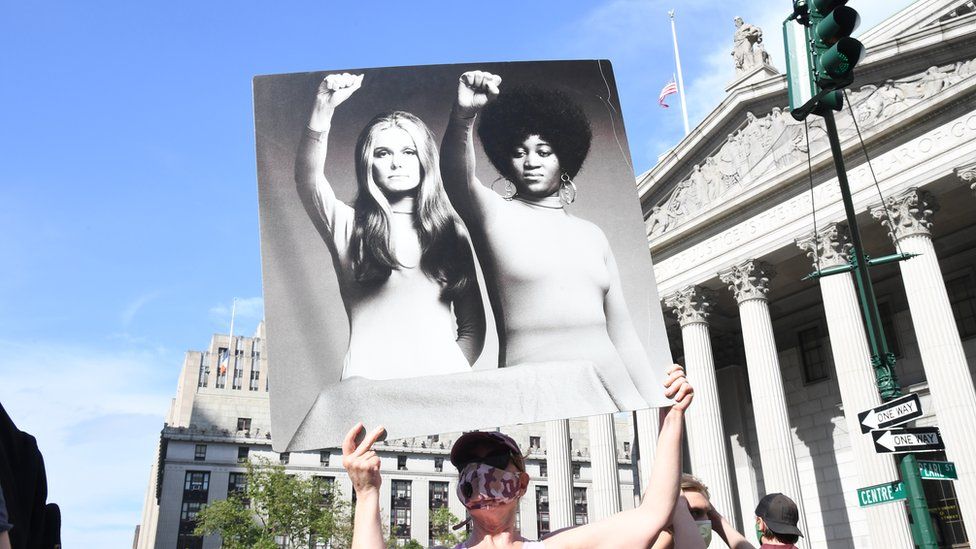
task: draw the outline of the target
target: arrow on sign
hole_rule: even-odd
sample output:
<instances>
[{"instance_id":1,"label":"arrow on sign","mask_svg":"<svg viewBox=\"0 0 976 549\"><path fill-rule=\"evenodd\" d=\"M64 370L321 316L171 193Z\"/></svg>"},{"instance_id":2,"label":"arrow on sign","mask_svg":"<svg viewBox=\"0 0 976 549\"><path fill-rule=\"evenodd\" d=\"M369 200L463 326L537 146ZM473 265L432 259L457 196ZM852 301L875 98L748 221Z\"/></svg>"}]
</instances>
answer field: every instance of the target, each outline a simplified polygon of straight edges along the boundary
<instances>
[{"instance_id":1,"label":"arrow on sign","mask_svg":"<svg viewBox=\"0 0 976 549\"><path fill-rule=\"evenodd\" d=\"M945 446L937 427L927 427L925 428L906 428L875 431L871 432L875 445L876 453L894 453L917 452L944 450Z\"/></svg>"},{"instance_id":2,"label":"arrow on sign","mask_svg":"<svg viewBox=\"0 0 976 549\"><path fill-rule=\"evenodd\" d=\"M900 425L918 418L922 416L922 411L918 394L912 393L905 396L885 403L879 406L859 413L858 418L860 422L862 433L867 433L876 429L883 429Z\"/></svg>"}]
</instances>

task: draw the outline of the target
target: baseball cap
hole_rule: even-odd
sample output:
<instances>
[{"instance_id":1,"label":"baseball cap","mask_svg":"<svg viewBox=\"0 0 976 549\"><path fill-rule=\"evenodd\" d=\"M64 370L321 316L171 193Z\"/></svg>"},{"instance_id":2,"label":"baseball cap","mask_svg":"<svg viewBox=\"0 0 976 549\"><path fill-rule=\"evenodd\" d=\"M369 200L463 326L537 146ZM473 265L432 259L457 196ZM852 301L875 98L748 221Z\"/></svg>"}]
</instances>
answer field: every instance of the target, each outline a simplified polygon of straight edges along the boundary
<instances>
[{"instance_id":1,"label":"baseball cap","mask_svg":"<svg viewBox=\"0 0 976 549\"><path fill-rule=\"evenodd\" d=\"M780 493L773 493L765 496L761 499L755 510L755 516L762 518L769 530L778 534L789 534L803 536L797 526L799 515L797 506L790 498Z\"/></svg>"},{"instance_id":2,"label":"baseball cap","mask_svg":"<svg viewBox=\"0 0 976 549\"><path fill-rule=\"evenodd\" d=\"M512 438L500 432L488 431L472 431L463 434L455 442L452 448L450 456L451 463L460 470L467 464L479 460L475 456L474 449L480 445L498 448L488 453L489 455L499 453L508 453L512 462L520 469L524 471L524 460L517 444Z\"/></svg>"}]
</instances>

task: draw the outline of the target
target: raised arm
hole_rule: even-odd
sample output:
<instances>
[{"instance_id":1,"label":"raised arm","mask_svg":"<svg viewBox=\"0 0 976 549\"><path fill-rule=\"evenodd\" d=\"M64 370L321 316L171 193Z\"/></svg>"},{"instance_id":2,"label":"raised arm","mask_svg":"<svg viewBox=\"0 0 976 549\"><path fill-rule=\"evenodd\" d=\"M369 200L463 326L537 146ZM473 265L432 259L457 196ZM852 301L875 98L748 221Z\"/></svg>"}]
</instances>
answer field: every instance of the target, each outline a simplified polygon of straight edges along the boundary
<instances>
[{"instance_id":1,"label":"raised arm","mask_svg":"<svg viewBox=\"0 0 976 549\"><path fill-rule=\"evenodd\" d=\"M755 546L751 543L739 532L735 528L731 523L713 507L709 506L708 517L712 524L712 530L723 539L730 549L755 549Z\"/></svg>"},{"instance_id":2,"label":"raised arm","mask_svg":"<svg viewBox=\"0 0 976 549\"><path fill-rule=\"evenodd\" d=\"M295 172L298 194L308 214L315 222L322 221L330 234L335 234L335 226L338 210L347 206L338 200L324 173L327 151L328 137L335 108L361 87L363 76L344 73L326 76L320 84L308 123L302 138L296 159Z\"/></svg>"},{"instance_id":3,"label":"raised arm","mask_svg":"<svg viewBox=\"0 0 976 549\"><path fill-rule=\"evenodd\" d=\"M357 497L353 529L352 549L385 549L380 512L379 494L381 482L380 467L380 458L371 447L385 432L384 427L379 427L367 435L358 446L355 441L360 432L366 430L362 424L358 423L347 434L343 443L343 464L353 485Z\"/></svg>"},{"instance_id":4,"label":"raised arm","mask_svg":"<svg viewBox=\"0 0 976 549\"><path fill-rule=\"evenodd\" d=\"M498 197L489 189L485 188L475 176L475 157L473 131L475 118L488 101L498 95L501 78L496 75L481 71L470 71L460 75L457 96L442 143L441 152L441 173L445 188L455 208L466 221L473 216L483 219L485 211L485 202Z\"/></svg>"},{"instance_id":5,"label":"raised arm","mask_svg":"<svg viewBox=\"0 0 976 549\"><path fill-rule=\"evenodd\" d=\"M591 549L598 548L615 549L623 547L647 547L669 524L680 490L682 431L685 411L693 399L693 389L684 376L683 367L674 364L668 371L665 383L665 395L674 401L672 408L661 408L662 423L654 461L648 485L641 503L636 509L621 512L606 519L559 533L545 540L547 549Z\"/></svg>"}]
</instances>

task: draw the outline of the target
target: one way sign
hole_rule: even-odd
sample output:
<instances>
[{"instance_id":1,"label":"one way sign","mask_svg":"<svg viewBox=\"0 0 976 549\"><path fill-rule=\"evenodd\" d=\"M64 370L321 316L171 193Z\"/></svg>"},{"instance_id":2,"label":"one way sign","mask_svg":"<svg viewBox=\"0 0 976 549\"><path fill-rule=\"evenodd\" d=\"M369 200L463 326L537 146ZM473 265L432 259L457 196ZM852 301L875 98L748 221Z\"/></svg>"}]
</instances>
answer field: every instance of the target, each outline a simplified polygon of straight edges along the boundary
<instances>
[{"instance_id":1,"label":"one way sign","mask_svg":"<svg viewBox=\"0 0 976 549\"><path fill-rule=\"evenodd\" d=\"M877 429L883 429L896 426L923 416L918 394L912 393L887 402L880 406L858 413L862 434Z\"/></svg>"},{"instance_id":2,"label":"one way sign","mask_svg":"<svg viewBox=\"0 0 976 549\"><path fill-rule=\"evenodd\" d=\"M871 434L874 441L876 452L881 453L894 453L919 452L943 450L945 446L937 427L926 427L924 428L908 428L873 431Z\"/></svg>"}]
</instances>

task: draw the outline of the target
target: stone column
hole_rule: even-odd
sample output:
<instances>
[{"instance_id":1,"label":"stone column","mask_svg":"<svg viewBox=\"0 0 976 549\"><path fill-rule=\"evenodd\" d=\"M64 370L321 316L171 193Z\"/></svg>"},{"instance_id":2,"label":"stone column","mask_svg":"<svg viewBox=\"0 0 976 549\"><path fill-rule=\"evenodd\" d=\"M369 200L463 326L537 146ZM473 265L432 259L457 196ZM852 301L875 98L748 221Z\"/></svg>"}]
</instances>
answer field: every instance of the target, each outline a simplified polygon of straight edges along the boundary
<instances>
[{"instance_id":1,"label":"stone column","mask_svg":"<svg viewBox=\"0 0 976 549\"><path fill-rule=\"evenodd\" d=\"M588 502L589 515L592 521L600 520L621 511L620 486L616 455L616 442L613 413L588 417L588 432L590 443L590 450L592 485Z\"/></svg>"},{"instance_id":2,"label":"stone column","mask_svg":"<svg viewBox=\"0 0 976 549\"><path fill-rule=\"evenodd\" d=\"M918 344L939 427L944 438L948 459L956 463L959 478L954 484L968 538L976 541L976 429L976 393L955 321L931 236L934 214L939 208L936 197L926 190L910 189L885 201L888 214L879 206L871 208L871 214L886 226L901 252L920 255L899 263Z\"/></svg>"},{"instance_id":3,"label":"stone column","mask_svg":"<svg viewBox=\"0 0 976 549\"><path fill-rule=\"evenodd\" d=\"M758 441L761 452L760 459L766 493L781 492L796 501L799 511L799 528L805 535L810 536L798 473L782 378L766 294L769 289L769 281L775 273L771 264L758 260L748 260L719 273L720 280L728 285L738 303ZM810 549L806 538L800 537L799 547Z\"/></svg>"},{"instance_id":4,"label":"stone column","mask_svg":"<svg viewBox=\"0 0 976 549\"><path fill-rule=\"evenodd\" d=\"M729 519L732 524L736 524L736 508L733 502L733 493L731 477L713 355L707 318L716 296L714 291L700 286L689 286L665 297L665 305L673 309L681 326L686 372L695 389L695 403L686 416L686 424L690 460L693 474L701 479L709 488L713 506Z\"/></svg>"},{"instance_id":5,"label":"stone column","mask_svg":"<svg viewBox=\"0 0 976 549\"><path fill-rule=\"evenodd\" d=\"M569 420L553 420L546 422L546 460L547 464L550 523L550 531L573 526L574 522L573 491L573 483Z\"/></svg>"},{"instance_id":6,"label":"stone column","mask_svg":"<svg viewBox=\"0 0 976 549\"><path fill-rule=\"evenodd\" d=\"M848 432L857 467L858 486L863 487L889 482L900 478L892 456L876 452L870 435L861 433L857 413L881 404L862 316L852 275L848 272L823 277L819 280L834 364ZM865 515L873 548L913 547L907 514L901 505L876 505L861 509ZM831 224L822 230L815 240L814 235L796 240L797 245L815 261L813 267L823 269L849 263L851 246L849 229L845 224ZM856 501L856 494L843 494L848 501ZM859 509L857 502L848 505L849 511Z\"/></svg>"}]
</instances>

